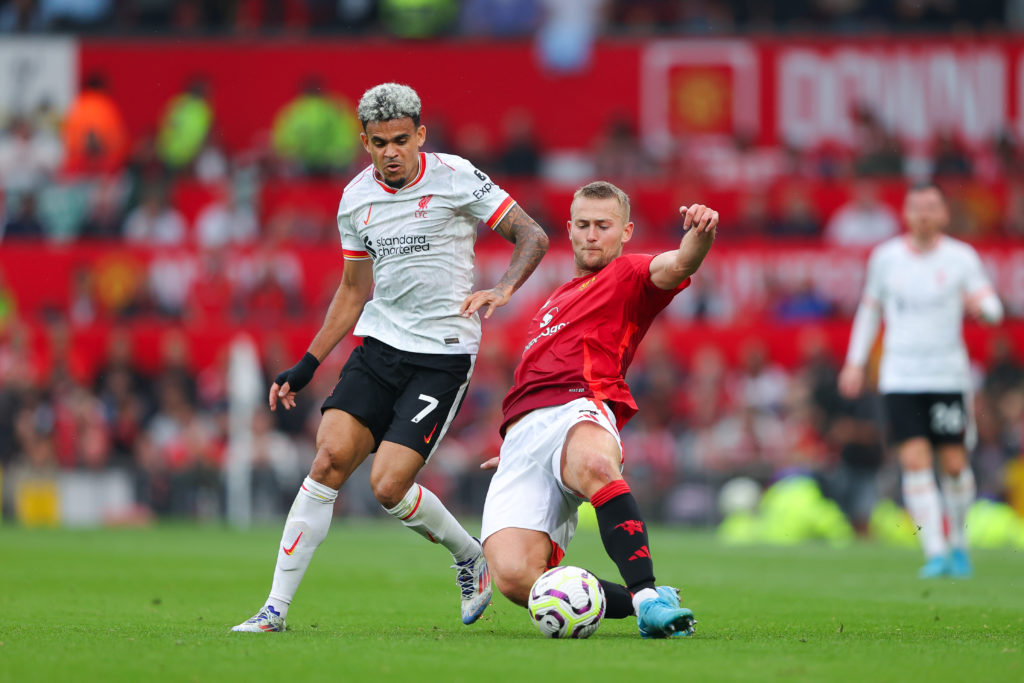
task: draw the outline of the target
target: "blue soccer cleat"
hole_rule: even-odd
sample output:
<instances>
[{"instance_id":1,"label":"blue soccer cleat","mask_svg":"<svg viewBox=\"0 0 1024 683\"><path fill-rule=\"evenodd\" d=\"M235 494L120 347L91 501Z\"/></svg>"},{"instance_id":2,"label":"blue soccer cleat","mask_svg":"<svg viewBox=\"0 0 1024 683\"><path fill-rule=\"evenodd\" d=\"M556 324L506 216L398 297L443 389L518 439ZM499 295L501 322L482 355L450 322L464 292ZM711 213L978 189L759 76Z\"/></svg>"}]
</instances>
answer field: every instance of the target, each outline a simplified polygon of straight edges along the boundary
<instances>
[{"instance_id":1,"label":"blue soccer cleat","mask_svg":"<svg viewBox=\"0 0 1024 683\"><path fill-rule=\"evenodd\" d=\"M662 586L657 588L658 598L649 599L640 604L637 617L638 627L642 638L664 638L676 636L688 636L694 633L696 620L691 610L679 606L678 591L672 587Z\"/></svg>"},{"instance_id":2,"label":"blue soccer cleat","mask_svg":"<svg viewBox=\"0 0 1024 683\"><path fill-rule=\"evenodd\" d=\"M969 557L965 549L959 548L954 548L947 558L947 572L951 577L960 578L970 578L973 574L973 568Z\"/></svg>"},{"instance_id":3,"label":"blue soccer cleat","mask_svg":"<svg viewBox=\"0 0 1024 683\"><path fill-rule=\"evenodd\" d=\"M940 578L949 574L949 569L946 557L942 556L936 556L929 559L921 568L918 573L919 578L926 579Z\"/></svg>"}]
</instances>

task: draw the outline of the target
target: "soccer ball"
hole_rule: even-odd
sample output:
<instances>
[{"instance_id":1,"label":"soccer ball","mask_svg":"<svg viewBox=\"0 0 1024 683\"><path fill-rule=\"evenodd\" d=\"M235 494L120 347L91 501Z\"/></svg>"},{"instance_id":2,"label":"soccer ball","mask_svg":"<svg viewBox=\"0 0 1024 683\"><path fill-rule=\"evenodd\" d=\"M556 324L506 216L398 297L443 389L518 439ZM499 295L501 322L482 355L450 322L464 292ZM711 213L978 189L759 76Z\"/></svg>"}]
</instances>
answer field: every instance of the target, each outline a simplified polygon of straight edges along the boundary
<instances>
[{"instance_id":1,"label":"soccer ball","mask_svg":"<svg viewBox=\"0 0 1024 683\"><path fill-rule=\"evenodd\" d=\"M604 591L596 576L585 570L574 566L560 566L549 570L540 576L531 588L528 604L529 613L543 635L553 638L587 638L596 631L605 613L605 598Z\"/></svg>"}]
</instances>

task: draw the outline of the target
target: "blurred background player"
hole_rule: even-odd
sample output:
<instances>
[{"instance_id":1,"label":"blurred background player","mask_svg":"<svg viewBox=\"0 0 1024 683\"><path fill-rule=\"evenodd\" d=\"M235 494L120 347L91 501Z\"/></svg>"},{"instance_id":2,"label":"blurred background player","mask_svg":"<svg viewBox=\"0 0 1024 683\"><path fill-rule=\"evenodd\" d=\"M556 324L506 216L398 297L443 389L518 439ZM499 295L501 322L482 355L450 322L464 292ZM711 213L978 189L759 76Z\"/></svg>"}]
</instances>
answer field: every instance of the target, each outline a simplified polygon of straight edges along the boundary
<instances>
[{"instance_id":1,"label":"blurred background player","mask_svg":"<svg viewBox=\"0 0 1024 683\"><path fill-rule=\"evenodd\" d=\"M883 242L871 254L864 293L853 323L846 363L839 376L840 393L851 399L864 389L865 366L883 314L886 322L878 387L884 398L889 445L896 449L903 473L902 484L905 505L919 528L918 534L927 560L919 576L929 578L947 575L966 577L973 572L966 548L964 521L975 496L975 481L965 449L968 416L965 403L969 390L969 362L962 335L963 310L988 324L1000 323L1004 311L984 271L978 253L967 244L942 234L949 223L949 212L939 187L929 184L913 188L905 196L903 215L909 233ZM937 453L941 484L941 495L933 471L933 453ZM943 530L943 507L948 521L948 539Z\"/></svg>"},{"instance_id":2,"label":"blurred background player","mask_svg":"<svg viewBox=\"0 0 1024 683\"><path fill-rule=\"evenodd\" d=\"M277 375L269 394L270 407L294 408L296 393L309 382L320 363L353 327L364 343L352 352L331 395L323 403L315 459L286 520L269 598L255 616L231 630L257 632L284 631L287 610L316 548L327 534L339 488L370 453L376 452L369 478L373 494L388 513L430 541L441 544L453 554L462 601L462 621L468 625L478 619L489 602L492 589L480 542L468 534L434 494L415 482L416 475L436 449L460 407L473 370L481 333L478 309L487 306L485 317L504 304L539 264L549 242L542 229L507 195L467 161L454 155L422 153L427 130L420 124L421 102L416 92L407 86L387 82L365 92L358 106L362 143L374 162L347 185L338 209L338 222L346 266L322 327L297 365ZM511 263L495 288L473 292L473 245L479 220L516 245Z\"/></svg>"},{"instance_id":3,"label":"blurred background player","mask_svg":"<svg viewBox=\"0 0 1024 683\"><path fill-rule=\"evenodd\" d=\"M638 410L624 377L641 340L657 314L686 286L708 252L716 234L718 213L700 204L680 208L686 231L678 249L653 256L645 254L622 255L623 246L634 235L627 194L610 183L599 181L583 187L574 194L568 231L574 254L574 278L556 289L531 321L531 337L515 372L514 385L504 400L502 431L504 440L483 511L482 538L496 586L513 602L526 606L532 584L548 567L557 565L575 532L578 506L587 499L593 504L605 549L618 568L627 586L603 581L609 618L623 618L636 614L641 635L654 638L693 633L693 612L680 606L676 589L656 586L646 525L629 487L621 475L623 456L619 430Z\"/></svg>"}]
</instances>

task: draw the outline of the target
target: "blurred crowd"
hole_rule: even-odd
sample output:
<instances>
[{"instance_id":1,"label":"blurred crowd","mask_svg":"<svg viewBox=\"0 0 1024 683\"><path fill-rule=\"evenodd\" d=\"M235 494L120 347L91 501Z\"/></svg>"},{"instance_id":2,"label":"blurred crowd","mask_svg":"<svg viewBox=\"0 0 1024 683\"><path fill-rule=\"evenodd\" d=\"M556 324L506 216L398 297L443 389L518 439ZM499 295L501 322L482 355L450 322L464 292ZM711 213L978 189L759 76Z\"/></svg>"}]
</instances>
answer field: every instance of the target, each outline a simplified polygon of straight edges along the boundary
<instances>
[{"instance_id":1,"label":"blurred crowd","mask_svg":"<svg viewBox=\"0 0 1024 683\"><path fill-rule=\"evenodd\" d=\"M678 335L655 327L627 377L641 410L622 433L630 485L655 519L707 525L719 521L715 499L725 482L741 474L765 485L789 474L811 475L848 516L855 528L865 532L873 507L883 498L898 499L898 472L884 451L878 420L879 398L870 393L852 402L839 397L836 387L837 362L813 328L805 328L798 340L802 359L791 368L776 364L756 337L744 343L741 362L729 365L720 349L709 341L681 351ZM138 352L126 327L114 329L100 367L87 367L71 345L68 322L54 318L47 329L53 357L40 365L23 326L11 325L0 338L0 462L7 490L6 513L14 516L19 503L13 492L19 484L63 471L92 472L116 469L131 476L139 518L162 515L210 519L225 511L225 464L229 444L228 349L226 345L205 368L192 362L183 332L169 327L160 340L160 361L149 371L135 360ZM480 511L489 476L478 464L499 451L497 416L517 357L486 339L462 411L422 477L460 514L475 515ZM996 336L987 369L976 369L976 389L972 401L977 428L974 462L981 496L1024 503L1020 467L1024 433L1024 369L1009 339ZM256 518L273 519L285 513L312 459L320 402L332 389L342 354L336 353L301 395L296 410L271 412L261 403L252 419L252 479ZM363 474L356 476L339 501L344 514L369 515L379 513ZM263 385L293 360L275 336L263 340Z\"/></svg>"},{"instance_id":2,"label":"blurred crowd","mask_svg":"<svg viewBox=\"0 0 1024 683\"><path fill-rule=\"evenodd\" d=\"M678 0L332 0L227 0L219 3L188 0L6 0L0 4L0 31L55 32L220 34L351 32L418 38L437 36L521 36L574 26L566 35L583 39L587 33L663 33L706 34L767 31L780 32L808 30L838 32L939 30L978 31L1003 31L1024 26L1024 4L1018 0L708 0L685 2Z\"/></svg>"},{"instance_id":3,"label":"blurred crowd","mask_svg":"<svg viewBox=\"0 0 1024 683\"><path fill-rule=\"evenodd\" d=\"M359 125L352 103L311 75L298 85L294 100L282 102L265 138L244 149L228 150L220 143L221 122L211 103L208 80L197 74L170 100L149 133L132 137L101 73L90 73L66 114L60 116L45 102L31 111L12 112L0 125L0 241L115 241L146 246L196 245L206 248L284 241L310 243L336 241L333 211L337 188L312 211L306 202L269 206L264 193L267 187L341 185L367 162L358 140ZM546 149L537 142L536 123L526 110L510 109L502 123L501 139L493 139L483 127L470 124L449 132L443 120L429 120L428 150L463 155L498 180L520 189L517 198L542 225L551 226L545 190L602 177L627 187L668 187L676 183L731 194L729 240L760 239L822 240L829 244L870 246L899 232L898 198L881 196L880 188L932 177L947 187L954 219L949 233L972 240L1024 237L1024 155L1019 134L1006 130L985 146L968 147L947 134L908 149L867 106L854 110L855 144L807 148L761 145L745 135L679 138L676 150L652 155L629 120L612 119L584 150ZM659 214L638 204L639 218L651 236L674 227L677 219L668 206ZM844 205L823 207L816 190L823 185L848 187ZM201 190L202 206L186 207L180 201L181 189ZM785 182L777 197L770 191Z\"/></svg>"}]
</instances>

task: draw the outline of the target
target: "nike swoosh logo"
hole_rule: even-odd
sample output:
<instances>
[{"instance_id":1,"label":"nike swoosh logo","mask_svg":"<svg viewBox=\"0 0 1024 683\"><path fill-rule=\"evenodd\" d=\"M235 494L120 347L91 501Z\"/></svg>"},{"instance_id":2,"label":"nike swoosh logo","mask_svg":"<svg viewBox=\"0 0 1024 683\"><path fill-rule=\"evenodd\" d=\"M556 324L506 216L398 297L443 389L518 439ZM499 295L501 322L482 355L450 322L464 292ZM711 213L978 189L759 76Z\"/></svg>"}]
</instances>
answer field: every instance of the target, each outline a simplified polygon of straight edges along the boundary
<instances>
[{"instance_id":1,"label":"nike swoosh logo","mask_svg":"<svg viewBox=\"0 0 1024 683\"><path fill-rule=\"evenodd\" d=\"M424 443L429 444L436 430L437 424L436 422L431 432L428 436L424 437Z\"/></svg>"},{"instance_id":2,"label":"nike swoosh logo","mask_svg":"<svg viewBox=\"0 0 1024 683\"><path fill-rule=\"evenodd\" d=\"M369 220L372 213L372 202L369 207L369 211L368 212L365 220L364 221L364 225L367 225Z\"/></svg>"},{"instance_id":3,"label":"nike swoosh logo","mask_svg":"<svg viewBox=\"0 0 1024 683\"><path fill-rule=\"evenodd\" d=\"M304 532L300 532L300 533L293 543L290 548L286 548L282 545L282 549L286 555L291 556L293 553L296 547Z\"/></svg>"}]
</instances>

